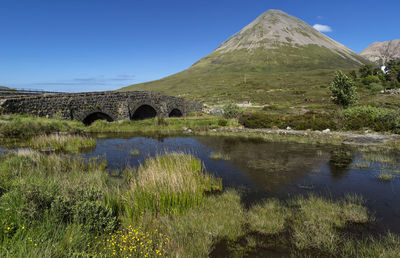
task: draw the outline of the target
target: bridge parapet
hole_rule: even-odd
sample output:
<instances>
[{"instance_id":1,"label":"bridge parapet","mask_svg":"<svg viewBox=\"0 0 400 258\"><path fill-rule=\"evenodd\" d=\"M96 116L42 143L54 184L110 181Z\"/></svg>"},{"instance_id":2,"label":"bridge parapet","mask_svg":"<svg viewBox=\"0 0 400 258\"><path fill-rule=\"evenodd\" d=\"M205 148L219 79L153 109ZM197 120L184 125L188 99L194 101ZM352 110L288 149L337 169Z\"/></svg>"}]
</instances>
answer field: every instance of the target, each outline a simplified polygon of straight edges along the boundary
<instances>
[{"instance_id":1,"label":"bridge parapet","mask_svg":"<svg viewBox=\"0 0 400 258\"><path fill-rule=\"evenodd\" d=\"M72 120L74 119L88 124L98 119L106 119L110 121L132 119L142 119L157 116L162 117L186 115L193 111L201 111L203 107L202 103L181 98L144 91L116 92L111 91L104 92L68 93L28 96L22 96L3 100L1 106L2 113L23 113L49 117L60 116L65 119Z\"/></svg>"}]
</instances>

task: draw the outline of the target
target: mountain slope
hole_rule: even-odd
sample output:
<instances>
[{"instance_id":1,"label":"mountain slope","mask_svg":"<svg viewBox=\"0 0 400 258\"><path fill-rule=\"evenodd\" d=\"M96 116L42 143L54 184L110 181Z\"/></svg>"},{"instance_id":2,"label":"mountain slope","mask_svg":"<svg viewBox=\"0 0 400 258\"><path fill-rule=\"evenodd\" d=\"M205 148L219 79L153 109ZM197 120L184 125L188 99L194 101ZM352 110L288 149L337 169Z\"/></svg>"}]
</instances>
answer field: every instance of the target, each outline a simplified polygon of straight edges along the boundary
<instances>
[{"instance_id":1,"label":"mountain slope","mask_svg":"<svg viewBox=\"0 0 400 258\"><path fill-rule=\"evenodd\" d=\"M360 55L371 61L380 65L383 65L390 60L395 59L400 59L400 39L395 40L382 42L376 42L371 45L361 52Z\"/></svg>"},{"instance_id":2,"label":"mountain slope","mask_svg":"<svg viewBox=\"0 0 400 258\"><path fill-rule=\"evenodd\" d=\"M206 102L214 102L227 99L236 100L248 100L260 103L270 101L269 99L280 92L287 92L281 98L288 102L293 101L294 95L305 95L297 92L308 92L307 97L320 97L320 85L325 83L331 79L332 70L339 69L350 69L355 68L368 61L347 48L319 32L303 21L278 10L269 10L247 26L224 42L213 52L200 60L184 71L160 80L126 87L120 90L151 90L168 94L189 97L195 97Z\"/></svg>"}]
</instances>

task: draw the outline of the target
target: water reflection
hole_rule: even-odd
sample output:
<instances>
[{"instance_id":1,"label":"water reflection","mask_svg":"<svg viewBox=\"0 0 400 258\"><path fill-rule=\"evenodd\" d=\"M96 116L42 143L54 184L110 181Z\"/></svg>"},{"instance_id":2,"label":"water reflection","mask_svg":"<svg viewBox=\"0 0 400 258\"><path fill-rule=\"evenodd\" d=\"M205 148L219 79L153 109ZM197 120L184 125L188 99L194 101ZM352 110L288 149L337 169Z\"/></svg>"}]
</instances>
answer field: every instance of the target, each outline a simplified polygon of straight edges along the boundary
<instances>
[{"instance_id":1,"label":"water reflection","mask_svg":"<svg viewBox=\"0 0 400 258\"><path fill-rule=\"evenodd\" d=\"M363 196L369 209L373 211L382 230L389 229L394 232L400 233L400 181L397 177L391 182L381 182L376 178L383 169L390 169L394 173L400 170L396 156L392 154L385 155L374 153L360 153L355 149L343 146L339 147L290 143L268 143L258 140L224 137L138 137L118 135L103 139L99 139L95 150L84 155L88 157L99 156L106 157L110 170L120 170L127 166L135 167L144 162L147 158L161 153L179 151L191 154L201 159L208 172L222 178L225 187L234 187L241 190L244 204L250 205L267 197L276 197L282 199L292 198L294 196L315 193L333 198L341 198L348 194L357 194ZM209 155L214 152L229 156L230 160L213 160ZM131 155L132 150L137 150L137 155Z\"/></svg>"},{"instance_id":2,"label":"water reflection","mask_svg":"<svg viewBox=\"0 0 400 258\"><path fill-rule=\"evenodd\" d=\"M334 179L339 179L344 178L345 174L349 172L349 168L353 161L353 153L350 149L349 147L340 147L336 149L331 151L330 156L329 162L328 162L331 174Z\"/></svg>"}]
</instances>

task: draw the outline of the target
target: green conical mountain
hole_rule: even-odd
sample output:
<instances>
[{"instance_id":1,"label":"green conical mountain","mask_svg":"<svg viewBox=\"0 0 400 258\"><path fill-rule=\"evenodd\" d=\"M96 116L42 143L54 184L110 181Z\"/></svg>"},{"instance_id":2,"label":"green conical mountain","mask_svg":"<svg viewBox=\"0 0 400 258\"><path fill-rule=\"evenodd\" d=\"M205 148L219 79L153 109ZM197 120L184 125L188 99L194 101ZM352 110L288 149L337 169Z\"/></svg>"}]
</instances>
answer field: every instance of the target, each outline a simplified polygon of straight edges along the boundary
<instances>
[{"instance_id":1,"label":"green conical mountain","mask_svg":"<svg viewBox=\"0 0 400 258\"><path fill-rule=\"evenodd\" d=\"M324 84L331 79L332 71L338 69L353 69L368 61L349 49L316 30L303 21L278 10L269 10L247 26L224 42L213 52L200 60L184 71L156 81L126 87L121 90L150 90L168 94L189 97L194 97L209 102L228 99L240 101L245 100L261 103L267 103L276 92L287 92L285 101L291 101L290 94L299 95L299 92L310 92L309 97L317 97L321 94L313 92L313 86Z\"/></svg>"}]
</instances>

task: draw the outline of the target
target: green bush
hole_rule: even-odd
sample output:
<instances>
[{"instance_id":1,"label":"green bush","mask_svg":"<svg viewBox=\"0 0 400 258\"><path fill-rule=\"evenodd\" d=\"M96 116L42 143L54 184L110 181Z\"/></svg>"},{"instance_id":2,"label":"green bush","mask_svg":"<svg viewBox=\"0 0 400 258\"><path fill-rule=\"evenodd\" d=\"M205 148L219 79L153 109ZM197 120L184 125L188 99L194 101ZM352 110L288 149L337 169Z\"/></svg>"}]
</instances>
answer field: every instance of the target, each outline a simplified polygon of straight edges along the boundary
<instances>
[{"instance_id":1,"label":"green bush","mask_svg":"<svg viewBox=\"0 0 400 258\"><path fill-rule=\"evenodd\" d=\"M220 126L224 126L223 127L227 125L228 123L229 122L225 119L219 119L218 121L218 125Z\"/></svg>"},{"instance_id":2,"label":"green bush","mask_svg":"<svg viewBox=\"0 0 400 258\"><path fill-rule=\"evenodd\" d=\"M23 217L29 220L33 220L42 218L45 212L50 209L51 205L58 193L56 186L51 184L44 185L40 185L32 184L21 190L24 201L24 205L22 211Z\"/></svg>"},{"instance_id":3,"label":"green bush","mask_svg":"<svg viewBox=\"0 0 400 258\"><path fill-rule=\"evenodd\" d=\"M398 132L400 125L399 113L395 110L386 108L381 108L369 106L358 106L356 107L350 108L344 111L343 114L345 122L345 129L356 130L367 128L377 131L389 131Z\"/></svg>"},{"instance_id":4,"label":"green bush","mask_svg":"<svg viewBox=\"0 0 400 258\"><path fill-rule=\"evenodd\" d=\"M378 76L374 75L369 75L363 79L362 82L366 85L370 85L372 83L380 83L380 80Z\"/></svg>"},{"instance_id":5,"label":"green bush","mask_svg":"<svg viewBox=\"0 0 400 258\"><path fill-rule=\"evenodd\" d=\"M324 130L328 128L331 129L338 129L338 120L333 114L327 113L319 113L309 112L304 114L298 115L293 115L284 117L284 121L285 125L297 130L304 130L308 129L317 130Z\"/></svg>"},{"instance_id":6,"label":"green bush","mask_svg":"<svg viewBox=\"0 0 400 258\"><path fill-rule=\"evenodd\" d=\"M238 118L241 114L242 116L243 111L239 106L234 103L229 103L225 105L224 105L223 109L224 113L224 117L229 119L230 118Z\"/></svg>"},{"instance_id":7,"label":"green bush","mask_svg":"<svg viewBox=\"0 0 400 258\"><path fill-rule=\"evenodd\" d=\"M292 129L301 130L311 129L314 130L334 129L338 129L338 119L333 114L325 113L319 113L309 112L304 114L296 115L290 115L284 116L267 114L259 112L254 113L248 113L243 115L239 120L241 124L248 128L270 128L274 126L281 128L291 127Z\"/></svg>"},{"instance_id":8,"label":"green bush","mask_svg":"<svg viewBox=\"0 0 400 258\"><path fill-rule=\"evenodd\" d=\"M95 234L100 234L105 232L103 231L110 232L115 230L118 224L116 217L113 217L112 210L103 206L96 201L92 201L84 200L86 201L78 202L74 207L74 221L80 224L89 232Z\"/></svg>"},{"instance_id":9,"label":"green bush","mask_svg":"<svg viewBox=\"0 0 400 258\"><path fill-rule=\"evenodd\" d=\"M368 87L372 93L376 94L383 90L384 90L384 88L381 84L377 83L370 83L368 86Z\"/></svg>"},{"instance_id":10,"label":"green bush","mask_svg":"<svg viewBox=\"0 0 400 258\"><path fill-rule=\"evenodd\" d=\"M329 88L331 92L331 99L335 104L340 105L346 108L350 105L354 104L356 102L357 96L356 87L353 81L346 75L341 71L337 71L335 74L334 80L332 82Z\"/></svg>"},{"instance_id":11,"label":"green bush","mask_svg":"<svg viewBox=\"0 0 400 258\"><path fill-rule=\"evenodd\" d=\"M284 124L280 115L274 115L258 112L254 112L256 113L247 113L243 115L239 118L239 123L248 128L270 128L274 126L276 126L280 128L283 128Z\"/></svg>"}]
</instances>

